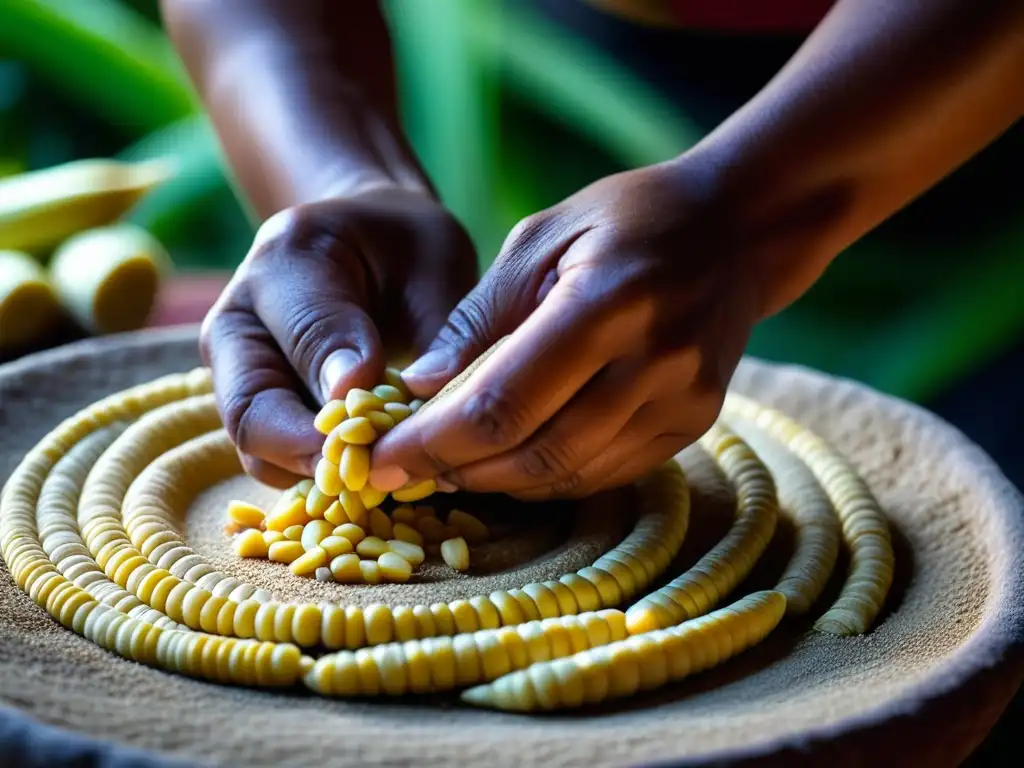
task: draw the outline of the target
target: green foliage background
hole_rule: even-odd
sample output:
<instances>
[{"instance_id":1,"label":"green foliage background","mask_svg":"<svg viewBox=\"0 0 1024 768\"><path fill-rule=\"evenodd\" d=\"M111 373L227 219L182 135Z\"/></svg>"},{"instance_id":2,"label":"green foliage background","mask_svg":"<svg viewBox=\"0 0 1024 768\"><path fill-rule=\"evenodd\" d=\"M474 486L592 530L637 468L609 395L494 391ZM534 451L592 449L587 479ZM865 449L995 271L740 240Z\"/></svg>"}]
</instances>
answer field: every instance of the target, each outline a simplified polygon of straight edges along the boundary
<instances>
[{"instance_id":1,"label":"green foliage background","mask_svg":"<svg viewBox=\"0 0 1024 768\"><path fill-rule=\"evenodd\" d=\"M701 132L681 111L599 51L546 25L525 3L502 3L498 0L390 0L387 5L398 52L403 115L412 141L447 203L470 230L486 267L515 220L557 201L600 175L670 157L696 142ZM232 269L246 250L255 226L233 190L215 138L160 27L156 0L0 0L0 176L89 156L174 156L180 165L177 178L145 199L130 215L166 243L180 270ZM1011 225L985 230L970 246L973 259L964 266L951 245L931 244L938 264L962 263L959 278L930 281L923 275L920 298L878 296L878 274L899 275L903 242L871 236L842 257L809 296L758 329L749 351L763 357L805 364L858 379L900 396L925 399L1008 343L1024 324L1024 302L1014 299L1024 273L1024 224L1019 216ZM882 311L885 298L899 299L897 310Z\"/></svg>"}]
</instances>

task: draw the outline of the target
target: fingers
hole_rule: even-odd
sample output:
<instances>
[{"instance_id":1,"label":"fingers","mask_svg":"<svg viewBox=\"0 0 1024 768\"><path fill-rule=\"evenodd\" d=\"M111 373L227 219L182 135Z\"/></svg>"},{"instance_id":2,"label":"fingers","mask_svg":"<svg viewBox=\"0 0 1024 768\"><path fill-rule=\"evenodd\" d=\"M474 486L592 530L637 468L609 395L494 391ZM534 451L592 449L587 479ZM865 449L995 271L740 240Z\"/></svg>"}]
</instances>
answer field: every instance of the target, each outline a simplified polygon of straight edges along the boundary
<instances>
[{"instance_id":1,"label":"fingers","mask_svg":"<svg viewBox=\"0 0 1024 768\"><path fill-rule=\"evenodd\" d=\"M535 309L550 289L555 279L557 261L580 235L571 233L557 217L538 217L525 220L510 234L494 263L481 280L452 311L424 355L403 371L403 378L417 397L427 398L433 395L499 339L515 330Z\"/></svg>"},{"instance_id":2,"label":"fingers","mask_svg":"<svg viewBox=\"0 0 1024 768\"><path fill-rule=\"evenodd\" d=\"M632 326L628 317L609 315L606 306L591 299L592 288L584 288L571 281L559 281L543 304L514 332L506 343L481 365L469 382L423 414L422 418L410 419L384 437L374 449L372 483L382 490L392 490L388 486L413 478L432 477L515 448L530 437L555 414L610 361L625 353Z\"/></svg>"},{"instance_id":3,"label":"fingers","mask_svg":"<svg viewBox=\"0 0 1024 768\"><path fill-rule=\"evenodd\" d=\"M581 470L601 454L648 399L658 372L647 365L647 361L640 358L628 358L609 365L584 386L566 406L530 438L518 446L502 454L463 466L445 475L445 479L463 490L482 493L497 492L509 493L557 484L562 490L569 491L584 481Z\"/></svg>"},{"instance_id":4,"label":"fingers","mask_svg":"<svg viewBox=\"0 0 1024 768\"><path fill-rule=\"evenodd\" d=\"M312 426L313 415L297 394L300 384L293 370L266 329L246 306L244 298L230 288L208 317L203 328L201 346L206 363L211 367L217 405L229 436L241 454L250 457L256 478L275 486L283 480L283 473L310 475L314 457L319 453L323 438Z\"/></svg>"},{"instance_id":5,"label":"fingers","mask_svg":"<svg viewBox=\"0 0 1024 768\"><path fill-rule=\"evenodd\" d=\"M291 220L285 225L273 224L270 236L258 238L243 268L253 308L288 361L315 398L321 402L342 396L353 387L370 388L380 381L385 363L383 346L375 324L365 312L370 275L356 252L327 227L337 222L320 222L315 211L304 216L289 213Z\"/></svg>"}]
</instances>

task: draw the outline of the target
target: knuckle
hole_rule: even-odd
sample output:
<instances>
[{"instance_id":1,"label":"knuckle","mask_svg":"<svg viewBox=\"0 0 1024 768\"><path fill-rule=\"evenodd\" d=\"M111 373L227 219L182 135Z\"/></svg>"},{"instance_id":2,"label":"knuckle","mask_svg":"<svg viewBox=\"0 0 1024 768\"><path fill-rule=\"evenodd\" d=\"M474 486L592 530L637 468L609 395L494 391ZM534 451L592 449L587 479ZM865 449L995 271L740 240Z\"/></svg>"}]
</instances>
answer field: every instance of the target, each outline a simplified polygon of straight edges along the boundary
<instances>
[{"instance_id":1,"label":"knuckle","mask_svg":"<svg viewBox=\"0 0 1024 768\"><path fill-rule=\"evenodd\" d=\"M582 473L578 471L573 471L561 477L551 485L550 495L555 498L576 498L583 494L583 483L584 479Z\"/></svg>"},{"instance_id":2,"label":"knuckle","mask_svg":"<svg viewBox=\"0 0 1024 768\"><path fill-rule=\"evenodd\" d=\"M510 231L506 241L506 250L514 250L516 246L532 241L546 229L549 218L544 212L532 214L520 220Z\"/></svg>"},{"instance_id":3,"label":"knuckle","mask_svg":"<svg viewBox=\"0 0 1024 768\"><path fill-rule=\"evenodd\" d=\"M566 441L556 437L549 437L532 445L522 452L518 462L518 468L524 475L544 481L567 478L573 474L579 465L579 458Z\"/></svg>"},{"instance_id":4,"label":"knuckle","mask_svg":"<svg viewBox=\"0 0 1024 768\"><path fill-rule=\"evenodd\" d=\"M488 388L470 395L463 408L463 416L474 438L485 445L501 447L509 447L517 444L527 436L528 413L525 407L506 391Z\"/></svg>"}]
</instances>

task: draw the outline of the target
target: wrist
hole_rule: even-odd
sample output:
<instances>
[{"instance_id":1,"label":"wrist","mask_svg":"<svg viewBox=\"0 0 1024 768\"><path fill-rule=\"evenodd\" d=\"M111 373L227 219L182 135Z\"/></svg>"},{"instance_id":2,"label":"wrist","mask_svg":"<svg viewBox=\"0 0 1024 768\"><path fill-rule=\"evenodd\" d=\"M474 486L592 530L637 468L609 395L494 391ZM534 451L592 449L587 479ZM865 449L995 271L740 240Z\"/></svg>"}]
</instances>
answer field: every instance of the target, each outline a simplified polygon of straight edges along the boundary
<instances>
[{"instance_id":1,"label":"wrist","mask_svg":"<svg viewBox=\"0 0 1024 768\"><path fill-rule=\"evenodd\" d=\"M719 242L723 251L735 257L741 267L758 285L761 298L760 318L775 314L793 303L814 284L834 258L846 245L844 224L848 219L852 201L851 186L841 180L817 179L795 166L783 167L771 161L763 162L745 147L712 137L710 141L703 142L672 161L690 188L696 188L698 211L709 230L707 236Z\"/></svg>"}]
</instances>

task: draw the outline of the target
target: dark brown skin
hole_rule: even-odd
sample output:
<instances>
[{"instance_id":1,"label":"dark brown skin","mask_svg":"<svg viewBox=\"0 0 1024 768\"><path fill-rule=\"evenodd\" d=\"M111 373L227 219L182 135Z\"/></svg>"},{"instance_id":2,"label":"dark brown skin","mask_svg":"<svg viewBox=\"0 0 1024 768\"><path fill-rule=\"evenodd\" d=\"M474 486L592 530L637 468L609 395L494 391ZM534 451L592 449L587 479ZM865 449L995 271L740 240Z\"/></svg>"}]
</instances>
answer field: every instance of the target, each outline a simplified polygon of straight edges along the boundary
<instances>
[{"instance_id":1,"label":"dark brown skin","mask_svg":"<svg viewBox=\"0 0 1024 768\"><path fill-rule=\"evenodd\" d=\"M770 85L697 146L671 161L603 179L516 227L484 278L456 305L475 282L472 250L461 228L437 202L397 125L387 32L373 2L335 3L328 0L163 0L168 27L208 106L243 186L261 215L271 217L205 328L204 345L224 419L250 473L280 487L310 473L322 439L308 426L313 415L301 397L304 384L318 400L379 381L385 359L381 339L427 352L404 376L418 396L429 397L500 337L512 335L466 386L419 418L405 422L376 444L371 483L385 491L422 477L438 477L447 488L505 492L527 499L584 495L633 480L694 441L713 423L753 325L802 296L839 252L975 154L1024 114L1024 4L1016 0L841 0ZM424 330L412 336L412 317Z\"/></svg>"}]
</instances>

